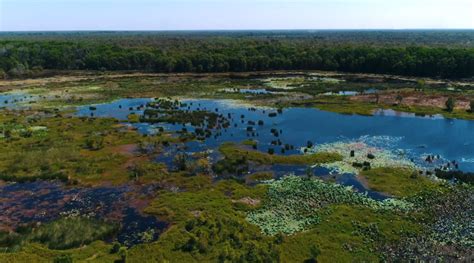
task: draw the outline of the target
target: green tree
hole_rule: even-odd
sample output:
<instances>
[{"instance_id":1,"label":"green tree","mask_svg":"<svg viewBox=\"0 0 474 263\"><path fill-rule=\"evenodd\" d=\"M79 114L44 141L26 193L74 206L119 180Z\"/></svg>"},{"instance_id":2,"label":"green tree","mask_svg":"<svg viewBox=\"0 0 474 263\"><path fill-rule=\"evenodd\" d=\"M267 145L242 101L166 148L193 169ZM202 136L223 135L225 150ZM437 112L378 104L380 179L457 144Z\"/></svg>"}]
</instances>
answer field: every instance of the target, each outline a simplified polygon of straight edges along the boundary
<instances>
[{"instance_id":1,"label":"green tree","mask_svg":"<svg viewBox=\"0 0 474 263\"><path fill-rule=\"evenodd\" d=\"M102 149L104 146L104 140L103 136L99 135L93 135L87 138L86 138L84 147L89 150L96 151Z\"/></svg>"},{"instance_id":2,"label":"green tree","mask_svg":"<svg viewBox=\"0 0 474 263\"><path fill-rule=\"evenodd\" d=\"M470 103L470 112L473 113L474 113L474 100L471 100Z\"/></svg>"},{"instance_id":3,"label":"green tree","mask_svg":"<svg viewBox=\"0 0 474 263\"><path fill-rule=\"evenodd\" d=\"M0 79L6 79L7 77L7 75L3 69L0 69Z\"/></svg>"},{"instance_id":4,"label":"green tree","mask_svg":"<svg viewBox=\"0 0 474 263\"><path fill-rule=\"evenodd\" d=\"M417 82L417 86L419 90L423 90L424 89L426 85L426 81L424 80L418 80Z\"/></svg>"},{"instance_id":5,"label":"green tree","mask_svg":"<svg viewBox=\"0 0 474 263\"><path fill-rule=\"evenodd\" d=\"M314 245L313 244L310 248L310 258L304 261L306 263L318 263L317 258L321 253L320 249Z\"/></svg>"},{"instance_id":6,"label":"green tree","mask_svg":"<svg viewBox=\"0 0 474 263\"><path fill-rule=\"evenodd\" d=\"M454 98L453 97L449 97L445 104L446 106L446 110L449 112L453 112L453 111L455 107L455 103L456 103Z\"/></svg>"}]
</instances>

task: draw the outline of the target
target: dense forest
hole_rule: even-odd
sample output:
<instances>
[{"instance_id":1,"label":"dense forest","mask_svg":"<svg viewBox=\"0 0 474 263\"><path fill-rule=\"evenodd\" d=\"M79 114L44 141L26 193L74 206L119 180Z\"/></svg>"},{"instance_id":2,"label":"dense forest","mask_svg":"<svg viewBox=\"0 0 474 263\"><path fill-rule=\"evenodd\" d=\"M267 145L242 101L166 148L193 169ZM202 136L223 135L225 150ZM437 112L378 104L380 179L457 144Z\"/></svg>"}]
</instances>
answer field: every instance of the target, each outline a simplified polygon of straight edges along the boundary
<instances>
[{"instance_id":1,"label":"dense forest","mask_svg":"<svg viewBox=\"0 0 474 263\"><path fill-rule=\"evenodd\" d=\"M452 78L468 78L474 76L474 31L281 31L247 31L225 32L82 32L6 33L0 34L0 77L26 77L43 70L134 70L156 72L233 72L275 70L325 70L349 72L394 74L412 76Z\"/></svg>"}]
</instances>

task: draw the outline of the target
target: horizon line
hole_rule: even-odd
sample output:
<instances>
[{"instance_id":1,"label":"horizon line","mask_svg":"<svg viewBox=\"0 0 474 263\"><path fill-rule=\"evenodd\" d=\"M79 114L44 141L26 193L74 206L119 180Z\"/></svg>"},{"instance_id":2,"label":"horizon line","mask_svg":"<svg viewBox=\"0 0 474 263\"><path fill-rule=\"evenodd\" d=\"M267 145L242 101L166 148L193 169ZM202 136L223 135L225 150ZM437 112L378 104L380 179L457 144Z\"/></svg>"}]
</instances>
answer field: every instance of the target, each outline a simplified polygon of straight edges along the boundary
<instances>
[{"instance_id":1,"label":"horizon line","mask_svg":"<svg viewBox=\"0 0 474 263\"><path fill-rule=\"evenodd\" d=\"M281 29L274 28L276 29L80 29L56 30L52 29L42 30L0 30L0 33L28 33L51 32L218 32L225 31L229 32L262 31L407 31L411 30L415 31L430 30L434 31L453 30L459 30L474 31L474 28L335 28L333 29L329 28L287 29Z\"/></svg>"}]
</instances>

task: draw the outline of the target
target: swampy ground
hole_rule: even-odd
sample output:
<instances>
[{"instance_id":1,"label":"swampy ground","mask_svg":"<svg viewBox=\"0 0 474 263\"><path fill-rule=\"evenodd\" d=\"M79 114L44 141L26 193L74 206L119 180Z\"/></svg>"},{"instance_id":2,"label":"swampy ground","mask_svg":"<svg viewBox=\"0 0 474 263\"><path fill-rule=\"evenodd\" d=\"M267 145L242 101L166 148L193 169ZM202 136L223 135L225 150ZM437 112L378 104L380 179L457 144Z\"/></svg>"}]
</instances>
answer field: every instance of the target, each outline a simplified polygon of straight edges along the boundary
<instances>
[{"instance_id":1,"label":"swampy ground","mask_svg":"<svg viewBox=\"0 0 474 263\"><path fill-rule=\"evenodd\" d=\"M0 262L187 262L198 261L281 262L438 261L469 261L474 253L474 211L472 122L471 102L474 98L474 82L403 78L395 76L320 72L276 72L220 74L77 73L71 75L38 79L0 81L0 108ZM446 100L453 100L452 109L446 109Z\"/></svg>"}]
</instances>

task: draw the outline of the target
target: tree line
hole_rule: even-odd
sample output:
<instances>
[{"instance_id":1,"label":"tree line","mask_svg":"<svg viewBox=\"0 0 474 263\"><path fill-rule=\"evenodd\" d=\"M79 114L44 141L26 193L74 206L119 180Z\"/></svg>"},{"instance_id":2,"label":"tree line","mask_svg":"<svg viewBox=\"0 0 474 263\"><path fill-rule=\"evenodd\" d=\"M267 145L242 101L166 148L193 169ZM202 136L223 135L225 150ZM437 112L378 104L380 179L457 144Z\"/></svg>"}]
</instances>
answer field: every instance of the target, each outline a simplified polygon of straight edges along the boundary
<instances>
[{"instance_id":1,"label":"tree line","mask_svg":"<svg viewBox=\"0 0 474 263\"><path fill-rule=\"evenodd\" d=\"M157 72L234 72L276 70L324 70L348 72L393 74L411 76L453 78L466 78L474 76L474 47L404 46L391 46L342 43L335 45L322 44L311 37L304 38L254 37L234 37L226 36L188 37L184 34L179 36L163 36L150 42L143 37L131 40L124 36L111 40L84 39L80 40L73 37L61 39L35 39L34 37L25 39L0 39L0 77L22 77L45 69L52 70L101 70L105 71L130 70Z\"/></svg>"}]
</instances>

